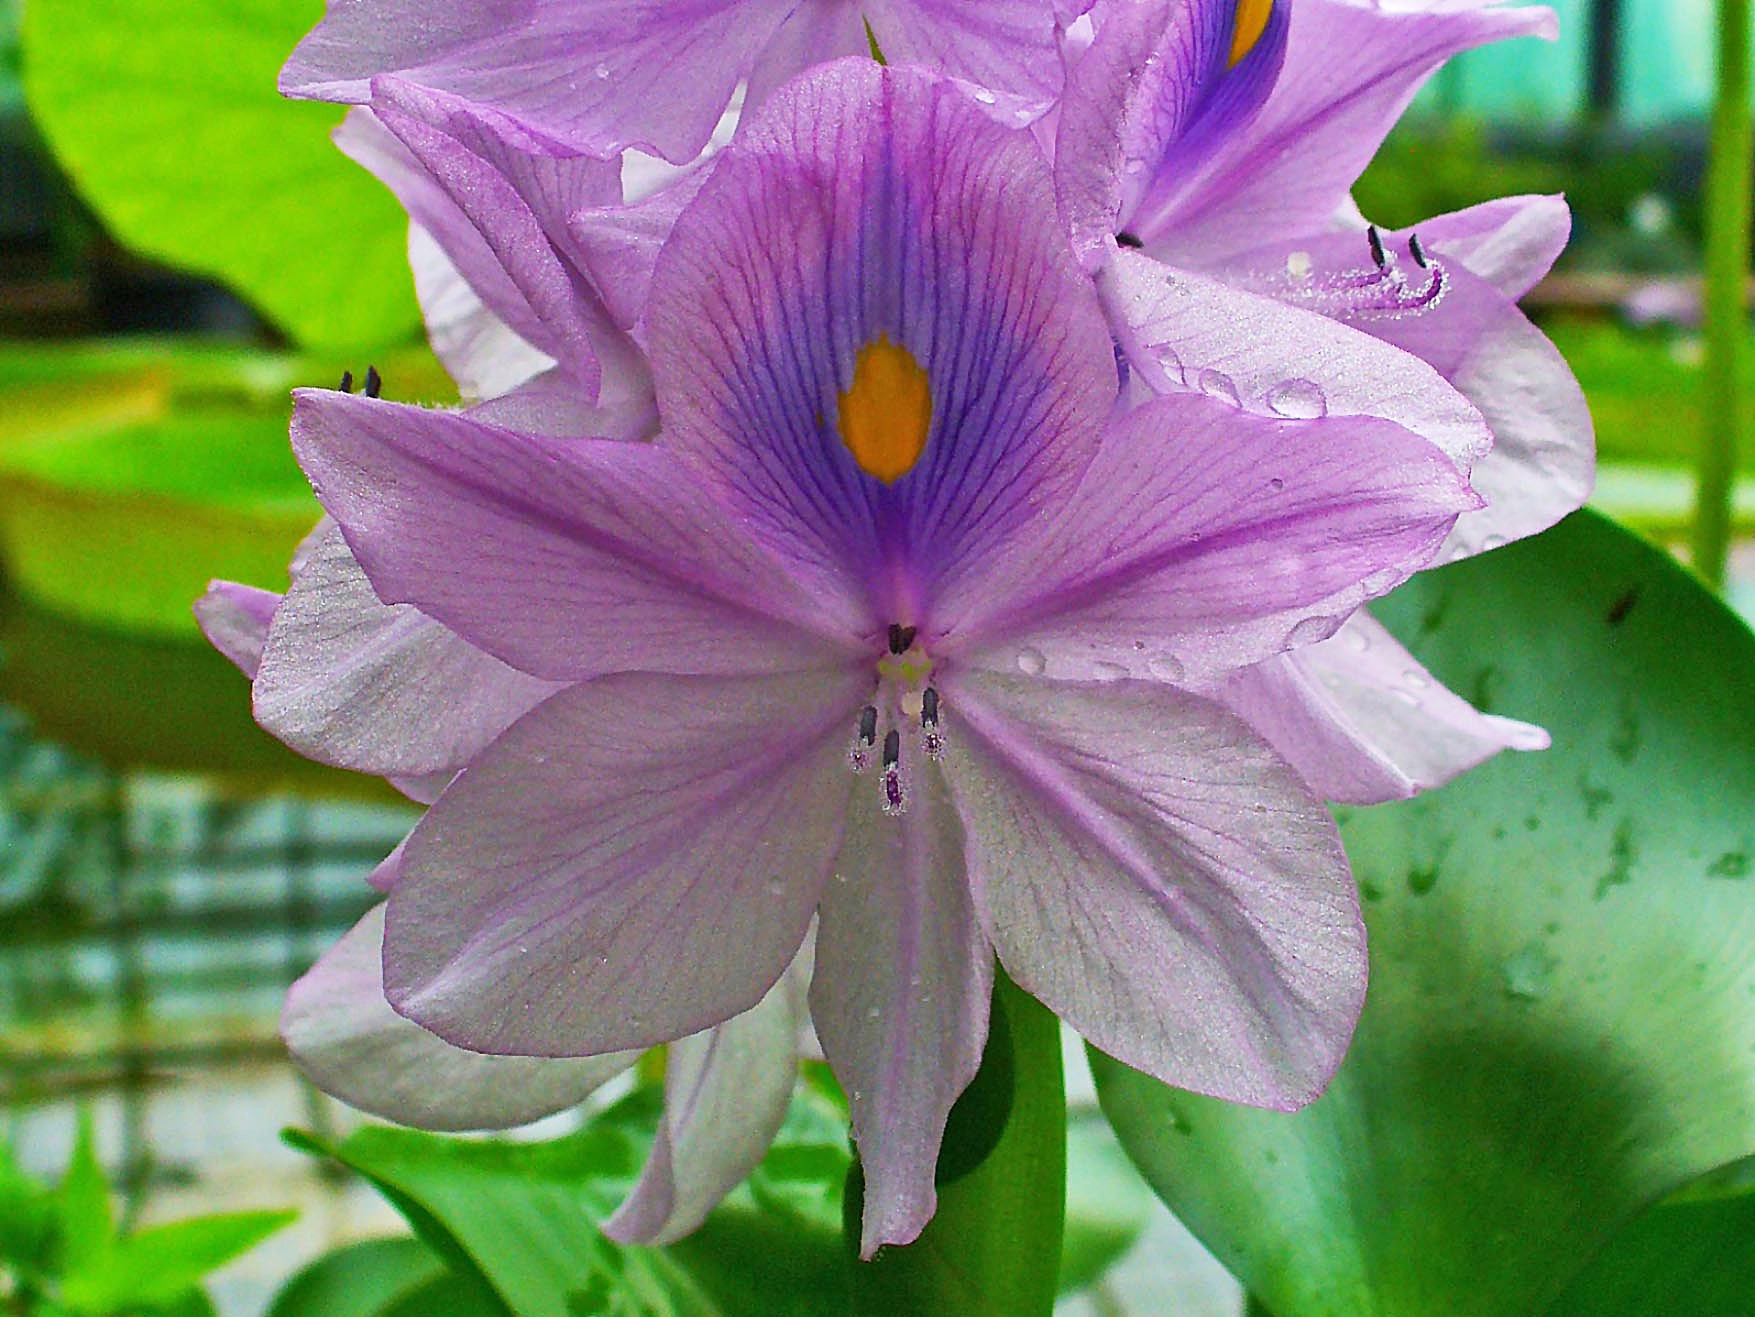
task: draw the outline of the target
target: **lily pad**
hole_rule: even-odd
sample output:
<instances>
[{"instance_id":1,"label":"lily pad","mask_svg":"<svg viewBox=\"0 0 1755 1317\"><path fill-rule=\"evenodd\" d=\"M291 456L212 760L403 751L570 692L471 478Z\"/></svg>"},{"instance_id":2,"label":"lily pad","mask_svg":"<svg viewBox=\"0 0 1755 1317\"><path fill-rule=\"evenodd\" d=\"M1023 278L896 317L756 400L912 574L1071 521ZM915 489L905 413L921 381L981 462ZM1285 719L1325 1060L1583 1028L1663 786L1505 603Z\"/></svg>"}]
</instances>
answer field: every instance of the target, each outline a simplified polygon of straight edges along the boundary
<instances>
[{"instance_id":1,"label":"lily pad","mask_svg":"<svg viewBox=\"0 0 1755 1317\"><path fill-rule=\"evenodd\" d=\"M295 754L258 727L251 716L249 683L229 661L200 641L86 625L48 611L0 585L0 698L26 712L37 733L117 769L144 768L222 776L238 790L292 789L308 795L406 803L383 780L320 765Z\"/></svg>"},{"instance_id":2,"label":"lily pad","mask_svg":"<svg viewBox=\"0 0 1755 1317\"><path fill-rule=\"evenodd\" d=\"M35 443L8 445L0 458L0 552L16 585L40 602L73 617L116 627L197 637L190 606L215 576L283 590L290 553L321 513L286 444L284 413L223 410L189 411L118 428L82 428L40 436Z\"/></svg>"},{"instance_id":3,"label":"lily pad","mask_svg":"<svg viewBox=\"0 0 1755 1317\"><path fill-rule=\"evenodd\" d=\"M1755 769L1755 637L1667 556L1594 514L1582 513L1542 537L1422 576L1385 603L1382 618L1439 676L1483 707L1547 725L1555 748L1539 755L1506 755L1428 797L1349 813L1342 825L1370 924L1373 980L1357 1039L1329 1093L1295 1116L1248 1110L1170 1090L1098 1055L1092 1058L1100 1096L1125 1148L1168 1204L1276 1317L1487 1317L1575 1310L1555 1302L1614 1235L1679 1186L1755 1150ZM1683 1312L1673 1300L1696 1284L1689 1255L1670 1251L1671 1274L1641 1274L1646 1312Z\"/></svg>"},{"instance_id":4,"label":"lily pad","mask_svg":"<svg viewBox=\"0 0 1755 1317\"><path fill-rule=\"evenodd\" d=\"M122 242L140 253L228 283L295 339L308 345L367 347L410 337L421 324L406 260L407 219L386 190L336 150L327 135L343 114L337 106L283 101L276 89L277 72L294 45L323 15L323 0L133 0L122 23L112 7L79 0L29 0L23 22L25 90L33 117L80 192Z\"/></svg>"}]
</instances>

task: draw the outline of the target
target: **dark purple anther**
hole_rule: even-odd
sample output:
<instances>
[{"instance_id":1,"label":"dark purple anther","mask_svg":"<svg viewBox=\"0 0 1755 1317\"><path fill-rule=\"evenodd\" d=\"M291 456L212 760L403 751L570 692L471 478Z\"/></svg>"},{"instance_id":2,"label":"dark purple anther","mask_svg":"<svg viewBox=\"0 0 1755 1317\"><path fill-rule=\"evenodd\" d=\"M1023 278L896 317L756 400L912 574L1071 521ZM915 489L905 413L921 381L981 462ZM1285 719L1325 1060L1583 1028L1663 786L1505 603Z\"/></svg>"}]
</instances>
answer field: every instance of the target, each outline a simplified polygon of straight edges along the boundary
<instances>
[{"instance_id":1,"label":"dark purple anther","mask_svg":"<svg viewBox=\"0 0 1755 1317\"><path fill-rule=\"evenodd\" d=\"M891 623L888 632L888 643L891 654L899 656L905 653L912 645L917 633L917 628L910 626L905 627L898 623Z\"/></svg>"},{"instance_id":2,"label":"dark purple anther","mask_svg":"<svg viewBox=\"0 0 1755 1317\"><path fill-rule=\"evenodd\" d=\"M868 706L861 710L858 731L858 738L862 745L869 746L875 743L878 718L878 711L875 706Z\"/></svg>"},{"instance_id":3,"label":"dark purple anther","mask_svg":"<svg viewBox=\"0 0 1755 1317\"><path fill-rule=\"evenodd\" d=\"M921 721L923 729L936 727L939 721L939 695L935 688L929 687L924 690L922 696Z\"/></svg>"},{"instance_id":4,"label":"dark purple anther","mask_svg":"<svg viewBox=\"0 0 1755 1317\"><path fill-rule=\"evenodd\" d=\"M380 397L382 386L382 378L375 366L368 366L365 378L363 393L367 397L375 399Z\"/></svg>"},{"instance_id":5,"label":"dark purple anther","mask_svg":"<svg viewBox=\"0 0 1755 1317\"><path fill-rule=\"evenodd\" d=\"M1416 264L1422 269L1430 269L1430 263L1423 246L1417 234L1411 234L1408 243L1409 251Z\"/></svg>"},{"instance_id":6,"label":"dark purple anther","mask_svg":"<svg viewBox=\"0 0 1755 1317\"><path fill-rule=\"evenodd\" d=\"M1388 258L1380 232L1376 225L1370 225L1367 234L1373 261L1379 269L1386 269L1388 265Z\"/></svg>"},{"instance_id":7,"label":"dark purple anther","mask_svg":"<svg viewBox=\"0 0 1755 1317\"><path fill-rule=\"evenodd\" d=\"M897 767L899 760L900 737L897 729L891 729L885 736L883 748L883 764L886 770L892 770Z\"/></svg>"},{"instance_id":8,"label":"dark purple anther","mask_svg":"<svg viewBox=\"0 0 1755 1317\"><path fill-rule=\"evenodd\" d=\"M350 395L354 389L354 378L351 370L344 370L339 383L339 391Z\"/></svg>"}]
</instances>

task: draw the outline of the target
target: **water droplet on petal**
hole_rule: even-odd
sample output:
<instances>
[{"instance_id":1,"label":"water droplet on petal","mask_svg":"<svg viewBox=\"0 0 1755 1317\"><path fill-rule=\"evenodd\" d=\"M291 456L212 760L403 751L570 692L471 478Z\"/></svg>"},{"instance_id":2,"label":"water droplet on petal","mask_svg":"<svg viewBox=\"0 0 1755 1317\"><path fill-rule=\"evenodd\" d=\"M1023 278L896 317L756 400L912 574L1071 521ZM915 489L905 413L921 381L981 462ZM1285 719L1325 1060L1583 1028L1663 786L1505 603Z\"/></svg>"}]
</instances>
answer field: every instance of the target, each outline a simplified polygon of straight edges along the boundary
<instances>
[{"instance_id":1,"label":"water droplet on petal","mask_svg":"<svg viewBox=\"0 0 1755 1317\"><path fill-rule=\"evenodd\" d=\"M1355 627L1341 632L1345 637L1346 646L1356 653L1364 653L1369 647L1369 638L1363 630Z\"/></svg>"},{"instance_id":2,"label":"water droplet on petal","mask_svg":"<svg viewBox=\"0 0 1755 1317\"><path fill-rule=\"evenodd\" d=\"M881 1015L880 1008L873 1006L866 1011L866 1016L868 1020L876 1021L880 1019Z\"/></svg>"},{"instance_id":3,"label":"water droplet on petal","mask_svg":"<svg viewBox=\"0 0 1755 1317\"><path fill-rule=\"evenodd\" d=\"M1234 406L1240 403L1238 391L1231 377L1219 371L1210 368L1202 370L1199 377L1199 388L1210 396Z\"/></svg>"},{"instance_id":4,"label":"water droplet on petal","mask_svg":"<svg viewBox=\"0 0 1755 1317\"><path fill-rule=\"evenodd\" d=\"M1404 573L1394 568L1385 568L1368 576L1363 583L1365 590L1374 597L1387 593L1402 581Z\"/></svg>"},{"instance_id":5,"label":"water droplet on petal","mask_svg":"<svg viewBox=\"0 0 1755 1317\"><path fill-rule=\"evenodd\" d=\"M1284 490L1286 483L1284 479L1279 477L1275 477L1269 480L1268 485L1271 492L1275 493L1279 493Z\"/></svg>"},{"instance_id":6,"label":"water droplet on petal","mask_svg":"<svg viewBox=\"0 0 1755 1317\"><path fill-rule=\"evenodd\" d=\"M1186 385L1187 375L1184 365L1178 354L1169 345L1160 345L1151 349L1169 378L1178 385Z\"/></svg>"},{"instance_id":7,"label":"water droplet on petal","mask_svg":"<svg viewBox=\"0 0 1755 1317\"><path fill-rule=\"evenodd\" d=\"M606 64L600 63L593 70L593 76L599 80L604 80L610 77L610 69Z\"/></svg>"},{"instance_id":8,"label":"water droplet on petal","mask_svg":"<svg viewBox=\"0 0 1755 1317\"><path fill-rule=\"evenodd\" d=\"M1327 415L1327 400L1320 386L1307 379L1293 379L1282 382L1269 391L1266 398L1267 406L1278 415L1291 419L1319 419Z\"/></svg>"},{"instance_id":9,"label":"water droplet on petal","mask_svg":"<svg viewBox=\"0 0 1755 1317\"><path fill-rule=\"evenodd\" d=\"M1126 667L1116 663L1107 661L1099 661L1094 664L1092 670L1093 678L1104 683L1126 679L1130 674Z\"/></svg>"},{"instance_id":10,"label":"water droplet on petal","mask_svg":"<svg viewBox=\"0 0 1755 1317\"><path fill-rule=\"evenodd\" d=\"M1289 278L1297 282L1305 281L1310 277L1313 267L1312 255L1307 251L1294 251L1288 254L1286 262L1286 272Z\"/></svg>"},{"instance_id":11,"label":"water droplet on petal","mask_svg":"<svg viewBox=\"0 0 1755 1317\"><path fill-rule=\"evenodd\" d=\"M973 93L975 99L981 104L990 106L995 104L997 100L995 93L984 88L978 89Z\"/></svg>"},{"instance_id":12,"label":"water droplet on petal","mask_svg":"<svg viewBox=\"0 0 1755 1317\"><path fill-rule=\"evenodd\" d=\"M1327 637L1335 627L1332 619L1320 616L1313 616L1301 620L1290 629L1287 636L1287 648L1314 643Z\"/></svg>"},{"instance_id":13,"label":"water droplet on petal","mask_svg":"<svg viewBox=\"0 0 1755 1317\"><path fill-rule=\"evenodd\" d=\"M1481 542L1480 546L1481 552L1488 552L1505 546L1509 541L1504 535L1495 534L1486 536Z\"/></svg>"},{"instance_id":14,"label":"water droplet on petal","mask_svg":"<svg viewBox=\"0 0 1755 1317\"><path fill-rule=\"evenodd\" d=\"M1178 682L1183 678L1185 671L1183 664L1172 655L1165 654L1154 656L1148 663L1149 672L1159 680L1172 683Z\"/></svg>"},{"instance_id":15,"label":"water droplet on petal","mask_svg":"<svg viewBox=\"0 0 1755 1317\"><path fill-rule=\"evenodd\" d=\"M1019 651L1016 657L1016 664L1020 671L1028 675L1035 676L1043 674L1047 665L1046 657L1041 651L1032 647L1027 647Z\"/></svg>"}]
</instances>

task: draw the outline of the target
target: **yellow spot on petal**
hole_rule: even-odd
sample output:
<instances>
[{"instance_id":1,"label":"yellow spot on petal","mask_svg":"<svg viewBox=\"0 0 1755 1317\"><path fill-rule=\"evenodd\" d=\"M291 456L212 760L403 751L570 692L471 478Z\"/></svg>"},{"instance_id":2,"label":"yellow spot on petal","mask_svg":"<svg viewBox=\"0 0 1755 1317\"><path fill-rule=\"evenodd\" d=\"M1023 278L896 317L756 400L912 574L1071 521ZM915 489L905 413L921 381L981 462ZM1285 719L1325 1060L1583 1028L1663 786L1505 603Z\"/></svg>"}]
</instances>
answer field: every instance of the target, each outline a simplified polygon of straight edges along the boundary
<instances>
[{"instance_id":1,"label":"yellow spot on petal","mask_svg":"<svg viewBox=\"0 0 1755 1317\"><path fill-rule=\"evenodd\" d=\"M860 350L851 387L839 396L838 420L841 438L862 470L886 484L895 482L915 466L924 449L930 427L932 411L928 375L907 349L882 335Z\"/></svg>"},{"instance_id":2,"label":"yellow spot on petal","mask_svg":"<svg viewBox=\"0 0 1755 1317\"><path fill-rule=\"evenodd\" d=\"M1229 60L1230 66L1234 67L1247 57L1259 41L1267 26L1272 10L1274 0L1238 0L1235 17L1233 42Z\"/></svg>"}]
</instances>

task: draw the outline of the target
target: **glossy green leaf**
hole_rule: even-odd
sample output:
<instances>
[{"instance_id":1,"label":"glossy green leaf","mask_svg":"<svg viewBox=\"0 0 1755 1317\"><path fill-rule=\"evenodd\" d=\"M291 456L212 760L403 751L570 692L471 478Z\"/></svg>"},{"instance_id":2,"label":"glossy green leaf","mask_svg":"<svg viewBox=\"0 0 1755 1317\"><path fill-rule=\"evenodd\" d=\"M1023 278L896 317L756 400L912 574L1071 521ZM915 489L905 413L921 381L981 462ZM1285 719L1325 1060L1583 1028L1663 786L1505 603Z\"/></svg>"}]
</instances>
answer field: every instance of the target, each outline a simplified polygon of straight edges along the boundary
<instances>
[{"instance_id":1,"label":"glossy green leaf","mask_svg":"<svg viewBox=\"0 0 1755 1317\"><path fill-rule=\"evenodd\" d=\"M822 1101L803 1089L777 1143L755 1178L764 1190L741 1189L691 1237L667 1249L621 1247L602 1237L598 1228L633 1184L657 1123L658 1093L648 1088L619 1103L578 1133L542 1144L452 1139L405 1130L368 1126L335 1146L292 1134L295 1145L329 1154L373 1180L465 1284L471 1281L517 1317L572 1317L576 1313L622 1312L687 1317L752 1312L815 1317L846 1311L838 1238L822 1212L829 1190L819 1183L807 1190L799 1150L820 1149L821 1113L798 1113L797 1104Z\"/></svg>"},{"instance_id":2,"label":"glossy green leaf","mask_svg":"<svg viewBox=\"0 0 1755 1317\"><path fill-rule=\"evenodd\" d=\"M322 0L133 0L123 23L111 7L82 0L29 0L24 18L25 84L32 115L79 190L123 243L151 257L227 282L301 343L366 348L417 333L419 320L406 259L406 218L386 191L336 150L327 135L343 113L335 106L282 101L275 88L276 72L295 43L322 16Z\"/></svg>"},{"instance_id":3,"label":"glossy green leaf","mask_svg":"<svg viewBox=\"0 0 1755 1317\"><path fill-rule=\"evenodd\" d=\"M149 1307L176 1302L205 1275L251 1249L294 1219L296 1212L250 1212L192 1218L142 1230L121 1239L100 1254L70 1262L62 1278L61 1301L76 1312L102 1314L137 1307Z\"/></svg>"},{"instance_id":4,"label":"glossy green leaf","mask_svg":"<svg viewBox=\"0 0 1755 1317\"><path fill-rule=\"evenodd\" d=\"M57 611L112 627L197 636L190 606L215 576L284 590L290 553L321 513L286 443L284 413L225 410L191 411L116 429L77 430L10 447L0 460L0 549L18 586Z\"/></svg>"},{"instance_id":5,"label":"glossy green leaf","mask_svg":"<svg viewBox=\"0 0 1755 1317\"><path fill-rule=\"evenodd\" d=\"M979 1072L951 1111L939 1160L937 1212L912 1244L880 1250L873 1260L854 1263L854 1312L879 1317L928 1317L945 1312L974 1317L1030 1317L1051 1312L1057 1292L1066 1202L1066 1113L1059 1021L999 970L996 977L988 1037ZM849 1178L847 1238L856 1244L862 1183L857 1174Z\"/></svg>"},{"instance_id":6,"label":"glossy green leaf","mask_svg":"<svg viewBox=\"0 0 1755 1317\"><path fill-rule=\"evenodd\" d=\"M382 780L319 765L292 752L259 728L250 714L250 684L233 665L199 638L142 635L70 621L0 588L0 697L28 713L38 733L117 768L144 768L223 775L243 789L296 789L308 794L393 802L404 800Z\"/></svg>"},{"instance_id":7,"label":"glossy green leaf","mask_svg":"<svg viewBox=\"0 0 1755 1317\"><path fill-rule=\"evenodd\" d=\"M1517 1317L1547 1311L1585 1263L1643 1209L1703 1173L1755 1151L1755 767L1755 637L1664 554L1593 514L1580 514L1545 536L1424 575L1385 604L1382 618L1436 674L1484 708L1547 725L1555 748L1542 754L1507 754L1442 790L1410 802L1351 812L1342 825L1371 926L1372 986L1355 1044L1329 1094L1296 1116L1247 1110L1171 1091L1102 1057L1092 1058L1102 1101L1125 1146L1166 1202L1278 1317ZM1672 1312L1667 1299L1694 1283L1678 1266L1642 1312Z\"/></svg>"},{"instance_id":8,"label":"glossy green leaf","mask_svg":"<svg viewBox=\"0 0 1755 1317\"><path fill-rule=\"evenodd\" d=\"M1615 1236L1551 1308L1556 1317L1748 1317L1755 1294L1755 1196L1665 1203L1643 1214Z\"/></svg>"},{"instance_id":9,"label":"glossy green leaf","mask_svg":"<svg viewBox=\"0 0 1755 1317\"><path fill-rule=\"evenodd\" d=\"M274 1298L264 1317L385 1317L386 1311L417 1295L431 1298L430 1284L450 1285L449 1273L437 1255L417 1238L396 1237L364 1240L320 1256L294 1276Z\"/></svg>"}]
</instances>

